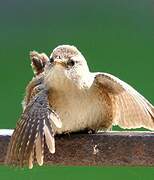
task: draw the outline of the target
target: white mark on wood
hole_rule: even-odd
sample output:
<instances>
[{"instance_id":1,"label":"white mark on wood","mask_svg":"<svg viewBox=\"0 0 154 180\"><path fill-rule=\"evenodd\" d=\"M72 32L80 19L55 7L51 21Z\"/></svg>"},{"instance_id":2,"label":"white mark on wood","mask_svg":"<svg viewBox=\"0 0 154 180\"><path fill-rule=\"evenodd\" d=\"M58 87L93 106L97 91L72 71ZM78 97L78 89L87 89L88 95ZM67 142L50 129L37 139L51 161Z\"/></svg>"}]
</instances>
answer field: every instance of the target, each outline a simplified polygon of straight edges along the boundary
<instances>
[{"instance_id":1,"label":"white mark on wood","mask_svg":"<svg viewBox=\"0 0 154 180\"><path fill-rule=\"evenodd\" d=\"M96 155L99 151L98 146L96 144L93 148L93 154Z\"/></svg>"}]
</instances>

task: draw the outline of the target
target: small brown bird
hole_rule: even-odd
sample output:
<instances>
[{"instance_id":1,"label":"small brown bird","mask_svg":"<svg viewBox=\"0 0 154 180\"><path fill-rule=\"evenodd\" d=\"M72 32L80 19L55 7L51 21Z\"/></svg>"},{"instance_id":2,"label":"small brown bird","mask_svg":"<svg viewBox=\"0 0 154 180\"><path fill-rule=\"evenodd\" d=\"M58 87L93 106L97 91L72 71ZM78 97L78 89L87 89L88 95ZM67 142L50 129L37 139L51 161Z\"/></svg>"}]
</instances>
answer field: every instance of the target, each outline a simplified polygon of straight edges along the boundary
<instances>
[{"instance_id":1,"label":"small brown bird","mask_svg":"<svg viewBox=\"0 0 154 180\"><path fill-rule=\"evenodd\" d=\"M69 132L74 132L84 130L91 130L96 131L100 130L104 131L111 130L112 125L118 125L123 128L138 128L143 127L154 131L154 107L145 98L129 85L112 75L105 73L90 73L86 60L76 47L68 45L61 45L54 49L49 59L45 54L39 54L33 51L31 54L32 65L36 75L28 85L26 89L26 94L23 105L23 112L14 132L10 142L6 158L6 164L11 165L24 166L25 164L32 168L33 164L34 154L39 165L43 165L44 149L44 143L46 143L48 148L51 153L55 153L55 144L54 135Z\"/></svg>"}]
</instances>

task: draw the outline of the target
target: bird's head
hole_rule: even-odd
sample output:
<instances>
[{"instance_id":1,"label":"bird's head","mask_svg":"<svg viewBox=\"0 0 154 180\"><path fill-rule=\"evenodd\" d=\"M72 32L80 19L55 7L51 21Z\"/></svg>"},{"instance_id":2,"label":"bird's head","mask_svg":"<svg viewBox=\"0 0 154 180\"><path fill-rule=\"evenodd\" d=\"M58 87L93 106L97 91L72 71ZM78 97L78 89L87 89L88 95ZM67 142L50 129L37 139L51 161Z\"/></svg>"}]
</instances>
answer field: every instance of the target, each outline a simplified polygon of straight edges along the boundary
<instances>
[{"instance_id":1,"label":"bird's head","mask_svg":"<svg viewBox=\"0 0 154 180\"><path fill-rule=\"evenodd\" d=\"M50 57L51 66L48 68L47 72L47 78L49 82L50 80L53 85L56 81L59 84L64 84L67 80L71 81L70 80L75 84L80 86L84 86L85 84L85 80L87 83L87 79L89 75L89 69L86 61L84 57L76 47L68 45L63 45L56 47L51 54Z\"/></svg>"}]
</instances>

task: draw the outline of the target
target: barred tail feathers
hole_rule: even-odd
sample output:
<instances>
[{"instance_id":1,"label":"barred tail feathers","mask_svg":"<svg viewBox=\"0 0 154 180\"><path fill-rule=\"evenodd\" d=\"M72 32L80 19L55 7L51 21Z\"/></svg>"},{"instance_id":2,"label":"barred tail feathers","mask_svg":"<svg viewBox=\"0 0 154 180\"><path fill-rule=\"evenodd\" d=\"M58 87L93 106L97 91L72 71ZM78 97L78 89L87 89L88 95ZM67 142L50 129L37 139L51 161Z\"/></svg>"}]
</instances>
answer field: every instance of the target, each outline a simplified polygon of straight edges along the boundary
<instances>
[{"instance_id":1,"label":"barred tail feathers","mask_svg":"<svg viewBox=\"0 0 154 180\"><path fill-rule=\"evenodd\" d=\"M54 132L53 130L51 121L50 116L52 112L47 108L37 109L31 107L30 109L26 108L22 116L20 121L17 125L16 129L15 129L10 142L7 153L6 160L6 164L9 165L13 165L23 167L24 165L28 165L30 169L31 168L33 167L34 155L34 150L36 155L36 159L39 165L43 165L44 151L44 141L45 141L50 152L53 153L55 152L55 147Z\"/></svg>"}]
</instances>

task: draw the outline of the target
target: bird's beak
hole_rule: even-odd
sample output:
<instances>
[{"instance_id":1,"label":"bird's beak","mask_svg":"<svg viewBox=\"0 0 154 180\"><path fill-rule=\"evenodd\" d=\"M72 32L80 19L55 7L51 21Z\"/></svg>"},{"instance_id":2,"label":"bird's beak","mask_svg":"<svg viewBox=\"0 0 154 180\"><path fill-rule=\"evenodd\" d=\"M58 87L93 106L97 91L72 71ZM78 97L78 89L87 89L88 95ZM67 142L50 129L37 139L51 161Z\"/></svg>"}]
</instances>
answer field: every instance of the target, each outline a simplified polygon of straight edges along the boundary
<instances>
[{"instance_id":1,"label":"bird's beak","mask_svg":"<svg viewBox=\"0 0 154 180\"><path fill-rule=\"evenodd\" d=\"M63 60L59 59L55 59L53 63L53 65L60 65L64 67L66 67L66 64Z\"/></svg>"}]
</instances>

